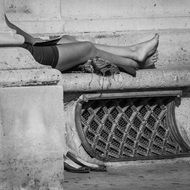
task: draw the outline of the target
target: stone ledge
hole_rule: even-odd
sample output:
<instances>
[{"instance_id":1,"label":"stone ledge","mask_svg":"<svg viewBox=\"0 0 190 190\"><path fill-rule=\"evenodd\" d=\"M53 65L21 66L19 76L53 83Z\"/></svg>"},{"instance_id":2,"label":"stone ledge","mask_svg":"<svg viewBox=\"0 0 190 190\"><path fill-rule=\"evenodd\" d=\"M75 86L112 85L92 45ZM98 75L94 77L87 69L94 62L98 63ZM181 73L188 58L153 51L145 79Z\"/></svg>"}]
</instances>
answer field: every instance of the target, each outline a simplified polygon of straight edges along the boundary
<instances>
[{"instance_id":1,"label":"stone ledge","mask_svg":"<svg viewBox=\"0 0 190 190\"><path fill-rule=\"evenodd\" d=\"M47 66L42 65L35 61L33 57L28 50L25 49L20 47L4 47L2 46L0 50L0 70L5 70L16 69L14 70L23 69L40 69L47 68Z\"/></svg>"},{"instance_id":2,"label":"stone ledge","mask_svg":"<svg viewBox=\"0 0 190 190\"><path fill-rule=\"evenodd\" d=\"M181 88L190 87L190 66L185 66L183 67L173 67L158 69L141 70L137 71L137 76L133 77L125 73L117 74L113 76L109 77L104 77L93 74L76 73L68 74L63 74L63 86L64 92L79 92L112 91L121 91L129 90L127 91L137 90L162 89Z\"/></svg>"},{"instance_id":3,"label":"stone ledge","mask_svg":"<svg viewBox=\"0 0 190 190\"><path fill-rule=\"evenodd\" d=\"M53 70L51 66L47 66L37 63L32 56L29 51L25 50L24 48L16 47L1 47L0 56L1 57L0 62L0 87L27 86L48 85L56 85L62 79L61 74L58 70L54 69Z\"/></svg>"},{"instance_id":4,"label":"stone ledge","mask_svg":"<svg viewBox=\"0 0 190 190\"><path fill-rule=\"evenodd\" d=\"M180 16L178 17L157 17L151 18L153 17L147 18L119 18L99 19L80 19L82 20L77 19L73 20L71 19L65 20L65 23L64 28L66 32L91 32L114 31L139 30L148 30L169 29L189 29L190 27L189 17L185 16Z\"/></svg>"},{"instance_id":5,"label":"stone ledge","mask_svg":"<svg viewBox=\"0 0 190 190\"><path fill-rule=\"evenodd\" d=\"M61 74L58 70L54 69L21 69L17 70L6 70L0 71L0 87L12 87L27 86L31 86L50 85L55 85L59 83L61 79Z\"/></svg>"}]
</instances>

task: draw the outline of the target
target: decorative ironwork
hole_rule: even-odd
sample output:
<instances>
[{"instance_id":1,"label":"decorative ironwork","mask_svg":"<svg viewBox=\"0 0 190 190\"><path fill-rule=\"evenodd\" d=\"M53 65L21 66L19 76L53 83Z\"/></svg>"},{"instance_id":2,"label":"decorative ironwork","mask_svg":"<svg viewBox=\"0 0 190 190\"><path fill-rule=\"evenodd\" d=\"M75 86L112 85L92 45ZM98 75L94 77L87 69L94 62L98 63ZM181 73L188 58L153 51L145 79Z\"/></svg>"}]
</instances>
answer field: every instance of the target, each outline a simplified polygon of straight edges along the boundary
<instances>
[{"instance_id":1,"label":"decorative ironwork","mask_svg":"<svg viewBox=\"0 0 190 190\"><path fill-rule=\"evenodd\" d=\"M104 161L134 160L143 159L159 158L162 157L182 154L186 149L176 140L174 132L172 133L171 127L176 127L168 124L167 119L169 111L169 107L174 101L175 97L151 97L149 98L127 98L99 100L90 100L81 104L80 117L77 127L84 147L90 155Z\"/></svg>"}]
</instances>

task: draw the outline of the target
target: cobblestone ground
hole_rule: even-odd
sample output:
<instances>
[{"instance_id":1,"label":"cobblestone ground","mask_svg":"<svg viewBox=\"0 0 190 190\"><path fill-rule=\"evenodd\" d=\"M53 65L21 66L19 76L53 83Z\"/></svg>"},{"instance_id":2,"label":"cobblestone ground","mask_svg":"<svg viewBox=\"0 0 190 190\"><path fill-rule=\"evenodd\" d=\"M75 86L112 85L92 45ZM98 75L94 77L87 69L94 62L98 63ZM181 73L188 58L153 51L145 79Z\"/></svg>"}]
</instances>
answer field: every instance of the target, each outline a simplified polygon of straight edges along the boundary
<instances>
[{"instance_id":1,"label":"cobblestone ground","mask_svg":"<svg viewBox=\"0 0 190 190\"><path fill-rule=\"evenodd\" d=\"M65 172L65 179L64 190L190 190L190 161L179 160L179 161L166 163L162 164L161 162L158 164L150 163L152 164L140 164L126 165L118 167L109 167L107 172L92 172L88 174L76 174Z\"/></svg>"}]
</instances>

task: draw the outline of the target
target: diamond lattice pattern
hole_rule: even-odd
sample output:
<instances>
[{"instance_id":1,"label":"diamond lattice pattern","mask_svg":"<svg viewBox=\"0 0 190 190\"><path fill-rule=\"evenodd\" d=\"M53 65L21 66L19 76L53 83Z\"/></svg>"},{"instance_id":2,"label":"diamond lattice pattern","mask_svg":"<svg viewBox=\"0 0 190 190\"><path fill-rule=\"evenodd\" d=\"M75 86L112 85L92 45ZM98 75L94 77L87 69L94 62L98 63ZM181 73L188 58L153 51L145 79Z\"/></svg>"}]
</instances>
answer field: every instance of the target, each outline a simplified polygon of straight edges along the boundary
<instances>
[{"instance_id":1,"label":"diamond lattice pattern","mask_svg":"<svg viewBox=\"0 0 190 190\"><path fill-rule=\"evenodd\" d=\"M147 157L169 155L177 154L181 151L180 147L174 138L169 127L166 123L166 119L167 105L170 103L171 99L167 97L162 98L140 98L105 100L91 100L82 104L81 118L82 128L87 141L99 159L104 160L126 159L131 158Z\"/></svg>"}]
</instances>

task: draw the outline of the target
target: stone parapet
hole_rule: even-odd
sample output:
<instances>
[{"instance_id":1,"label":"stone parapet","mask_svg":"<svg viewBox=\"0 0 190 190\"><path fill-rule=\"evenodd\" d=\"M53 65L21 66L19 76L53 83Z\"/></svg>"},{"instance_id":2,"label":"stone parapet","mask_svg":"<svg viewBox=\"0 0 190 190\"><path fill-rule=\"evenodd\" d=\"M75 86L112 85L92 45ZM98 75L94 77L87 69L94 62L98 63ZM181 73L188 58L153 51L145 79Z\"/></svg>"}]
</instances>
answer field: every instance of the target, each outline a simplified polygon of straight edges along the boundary
<instances>
[{"instance_id":1,"label":"stone parapet","mask_svg":"<svg viewBox=\"0 0 190 190\"><path fill-rule=\"evenodd\" d=\"M44 66L37 63L29 52L21 47L25 39L6 26L4 19L4 0L0 0L0 86L0 153L0 190L30 190L38 189L63 190L64 168L63 164L64 160L63 156L65 152L65 140L63 102L63 90L62 85L58 85L62 82L61 73L57 70L53 69L49 66Z\"/></svg>"},{"instance_id":2,"label":"stone parapet","mask_svg":"<svg viewBox=\"0 0 190 190\"><path fill-rule=\"evenodd\" d=\"M141 70L137 71L136 77L133 77L128 74L124 73L113 75L115 76L105 77L99 76L95 74L74 73L72 74L63 74L63 87L66 92L95 92L100 91L98 92L109 91L124 91L135 90L140 89L138 90L158 89L181 88L186 88L190 86L190 66L182 67L176 67L157 69L151 69Z\"/></svg>"},{"instance_id":3,"label":"stone parapet","mask_svg":"<svg viewBox=\"0 0 190 190\"><path fill-rule=\"evenodd\" d=\"M21 69L19 70L12 70L0 71L0 87L9 87L28 86L32 86L51 85L56 85L60 82L61 74L57 70L51 69L29 69L27 70Z\"/></svg>"},{"instance_id":4,"label":"stone parapet","mask_svg":"<svg viewBox=\"0 0 190 190\"><path fill-rule=\"evenodd\" d=\"M50 68L52 67L50 66L45 66L38 63L37 63L29 52L23 48L19 47L1 47L0 56L0 87L23 86L28 86L49 85L57 85L58 83L61 79L61 74L58 70Z\"/></svg>"},{"instance_id":5,"label":"stone parapet","mask_svg":"<svg viewBox=\"0 0 190 190\"><path fill-rule=\"evenodd\" d=\"M50 66L45 66L38 63L37 63L29 52L23 48L19 47L1 47L0 56L0 87L23 86L28 86L49 85L57 85L58 83L61 79L61 74L58 70L50 68L52 67Z\"/></svg>"}]
</instances>

